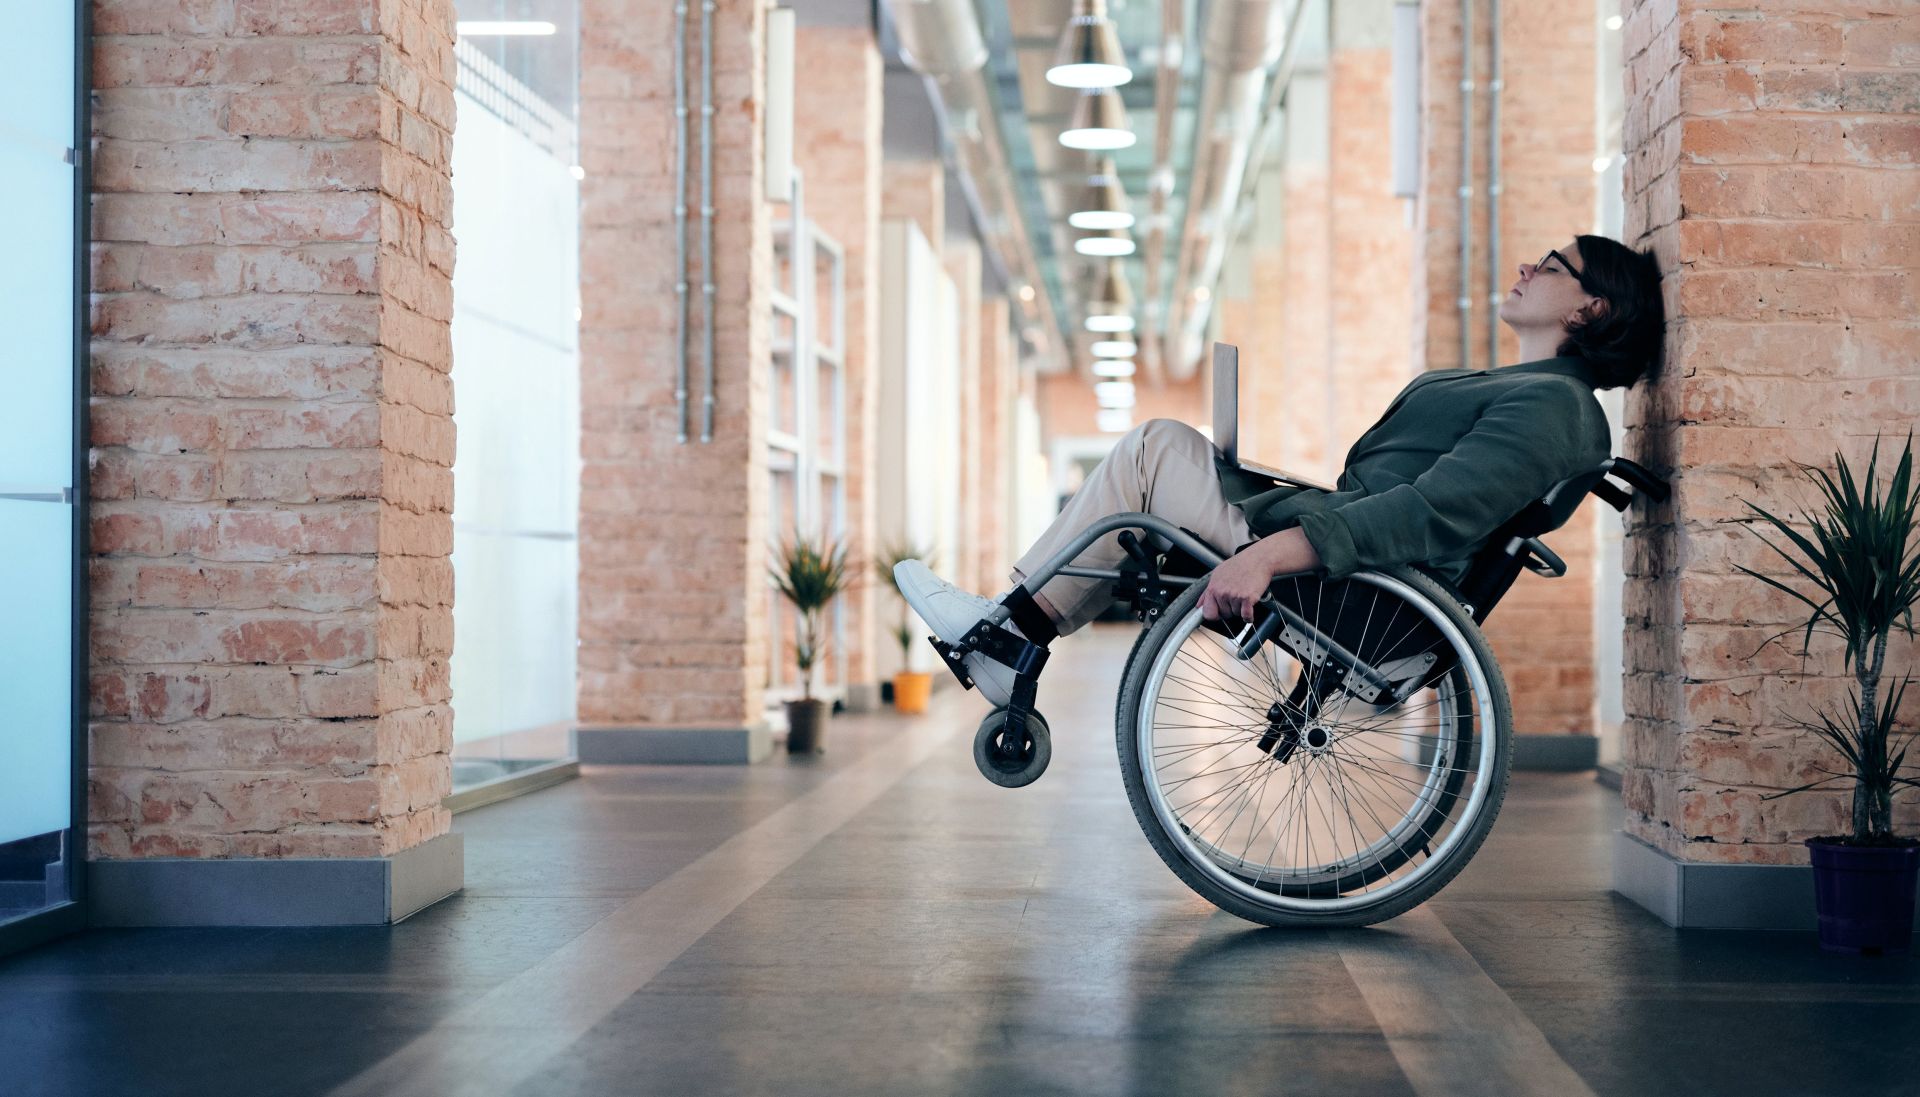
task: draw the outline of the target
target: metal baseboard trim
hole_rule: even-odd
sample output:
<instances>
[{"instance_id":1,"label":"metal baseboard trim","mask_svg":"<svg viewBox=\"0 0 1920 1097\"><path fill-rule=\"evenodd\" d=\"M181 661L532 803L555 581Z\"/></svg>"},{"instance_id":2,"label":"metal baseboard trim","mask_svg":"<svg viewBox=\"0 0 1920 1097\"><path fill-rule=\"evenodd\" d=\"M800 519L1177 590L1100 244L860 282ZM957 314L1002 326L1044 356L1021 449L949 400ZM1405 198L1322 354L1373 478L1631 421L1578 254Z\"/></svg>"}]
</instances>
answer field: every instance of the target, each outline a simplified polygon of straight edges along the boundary
<instances>
[{"instance_id":1,"label":"metal baseboard trim","mask_svg":"<svg viewBox=\"0 0 1920 1097\"><path fill-rule=\"evenodd\" d=\"M497 778L451 794L443 800L443 805L452 813L457 814L496 803L556 785L578 777L580 762L568 759L533 767Z\"/></svg>"},{"instance_id":2,"label":"metal baseboard trim","mask_svg":"<svg viewBox=\"0 0 1920 1097\"><path fill-rule=\"evenodd\" d=\"M772 751L771 727L764 721L744 727L660 727L580 726L576 733L578 762L582 764L748 764L764 760Z\"/></svg>"},{"instance_id":3,"label":"metal baseboard trim","mask_svg":"<svg viewBox=\"0 0 1920 1097\"><path fill-rule=\"evenodd\" d=\"M462 889L464 881L464 836L452 832L385 858L191 859L108 860L89 863L89 924L98 927L326 926L393 924Z\"/></svg>"},{"instance_id":4,"label":"metal baseboard trim","mask_svg":"<svg viewBox=\"0 0 1920 1097\"><path fill-rule=\"evenodd\" d=\"M1812 868L1807 865L1761 865L1684 862L1623 831L1614 832L1613 890L1636 902L1670 926L1684 928L1809 931L1817 928Z\"/></svg>"}]
</instances>

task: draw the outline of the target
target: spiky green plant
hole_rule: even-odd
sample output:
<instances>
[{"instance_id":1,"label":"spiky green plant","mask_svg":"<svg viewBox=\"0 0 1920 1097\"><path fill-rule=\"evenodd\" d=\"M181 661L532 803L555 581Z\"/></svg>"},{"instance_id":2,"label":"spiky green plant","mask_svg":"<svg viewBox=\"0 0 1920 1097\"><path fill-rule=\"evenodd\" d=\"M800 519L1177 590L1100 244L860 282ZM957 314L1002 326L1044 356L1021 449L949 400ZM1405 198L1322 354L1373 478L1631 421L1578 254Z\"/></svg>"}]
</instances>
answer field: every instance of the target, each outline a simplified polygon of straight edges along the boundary
<instances>
[{"instance_id":1,"label":"spiky green plant","mask_svg":"<svg viewBox=\"0 0 1920 1097\"><path fill-rule=\"evenodd\" d=\"M1849 762L1849 771L1822 770L1828 777L1765 797L1774 798L1852 779L1852 845L1892 843L1892 791L1897 786L1920 787L1920 781L1900 774L1911 740L1894 752L1888 747L1895 717L1912 675L1903 673L1899 688L1883 699L1879 695L1888 636L1896 625L1914 636L1913 607L1920 594L1920 547L1916 547L1916 510L1920 505L1912 480L1912 433L1910 429L1906 449L1884 494L1875 478L1879 440L1876 436L1862 491L1843 455L1836 454L1838 482L1818 468L1798 466L1817 482L1825 500L1824 515L1802 514L1813 536L1802 535L1780 519L1748 501L1743 502L1793 542L1805 559L1799 559L1752 530L1817 589L1812 596L1746 567L1737 568L1804 603L1812 611L1804 627L1802 655L1806 654L1814 631L1833 633L1845 642L1845 665L1855 673L1848 708L1836 713L1816 709L1814 721L1795 719L1791 722L1819 736Z\"/></svg>"},{"instance_id":2,"label":"spiky green plant","mask_svg":"<svg viewBox=\"0 0 1920 1097\"><path fill-rule=\"evenodd\" d=\"M821 650L820 628L822 615L833 599L855 585L845 547L829 538L816 539L797 533L776 548L769 573L779 591L797 611L795 626L795 661L802 680L803 700L811 700L812 671Z\"/></svg>"},{"instance_id":3,"label":"spiky green plant","mask_svg":"<svg viewBox=\"0 0 1920 1097\"><path fill-rule=\"evenodd\" d=\"M894 574L895 567L905 560L918 559L932 567L936 565L934 549L921 547L908 540L903 539L884 546L873 562L876 573L888 583L900 599L900 621L890 629L902 650L903 665L910 655L915 633L909 614L910 608Z\"/></svg>"}]
</instances>

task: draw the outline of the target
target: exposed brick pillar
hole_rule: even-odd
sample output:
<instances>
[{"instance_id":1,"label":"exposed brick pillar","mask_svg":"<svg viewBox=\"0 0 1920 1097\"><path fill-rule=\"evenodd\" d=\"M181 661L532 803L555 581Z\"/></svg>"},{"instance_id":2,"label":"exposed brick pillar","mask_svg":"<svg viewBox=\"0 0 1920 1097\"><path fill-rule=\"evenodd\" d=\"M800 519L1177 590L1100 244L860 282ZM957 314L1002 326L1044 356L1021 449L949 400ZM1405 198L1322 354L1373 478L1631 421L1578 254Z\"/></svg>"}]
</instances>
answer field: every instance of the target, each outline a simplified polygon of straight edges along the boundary
<instances>
[{"instance_id":1,"label":"exposed brick pillar","mask_svg":"<svg viewBox=\"0 0 1920 1097\"><path fill-rule=\"evenodd\" d=\"M1591 229L1595 192L1595 80L1597 17L1588 0L1542 0L1538 3L1502 5L1503 91L1501 95L1500 293L1517 278L1517 266ZM1458 3L1424 4L1423 186L1418 215L1422 253L1416 269L1414 343L1428 369L1504 366L1516 362L1517 340L1498 320L1488 287L1491 242L1488 202L1492 23L1490 5L1480 2L1474 9L1471 267L1463 289L1459 271L1460 95L1462 48ZM1618 520L1591 498L1567 525L1546 539L1570 566L1567 578L1549 582L1524 575L1501 601L1485 629L1502 661L1519 733L1593 736L1595 729L1593 617L1596 520ZM1459 299L1463 293L1472 301L1467 360L1461 361ZM1591 760L1585 746L1553 755L1568 764ZM1487 342L1490 330L1502 336L1497 359Z\"/></svg>"},{"instance_id":2,"label":"exposed brick pillar","mask_svg":"<svg viewBox=\"0 0 1920 1097\"><path fill-rule=\"evenodd\" d=\"M955 534L956 559L950 578L964 589L979 591L994 580L977 573L977 550L983 502L979 464L981 387L979 330L982 265L982 255L978 244L970 241L946 241L944 247L944 266L954 285L956 348L960 401L958 418L959 522Z\"/></svg>"},{"instance_id":3,"label":"exposed brick pillar","mask_svg":"<svg viewBox=\"0 0 1920 1097\"><path fill-rule=\"evenodd\" d=\"M1776 4L1763 20L1687 0L1630 4L1625 31L1627 234L1661 256L1670 314L1667 366L1655 385L1628 394L1626 453L1674 481L1670 505L1633 510L1626 548L1625 832L1615 858L1615 886L1677 925L1812 926L1807 870L1748 866L1805 864L1804 838L1847 829L1847 789L1762 801L1761 796L1845 764L1788 724L1786 716L1844 702L1847 681L1832 637L1814 636L1815 656L1802 664L1796 640L1762 641L1805 620L1793 601L1733 569L1736 563L1794 582L1781 559L1739 524L1745 499L1787 517L1816 500L1794 461L1831 470L1836 448L1862 469L1875 431L1900 439L1920 414L1913 262L1920 231L1920 128L1909 111L1920 18L1858 5L1803 11ZM1913 667L1914 643L1896 633L1885 666ZM1916 825L1911 804L1897 809L1896 827ZM1727 884L1746 902L1717 902ZM1907 728L1920 706L1910 695Z\"/></svg>"},{"instance_id":4,"label":"exposed brick pillar","mask_svg":"<svg viewBox=\"0 0 1920 1097\"><path fill-rule=\"evenodd\" d=\"M579 703L582 761L746 761L764 754L768 740L761 709L767 670L767 471L765 451L771 238L762 180L765 8L758 0L722 0L713 16L713 347L710 361L703 346L699 216L701 79L697 5L689 20L689 172L691 312L688 339L688 441L678 442L676 293L679 271L674 218L673 9L652 0L587 0L581 12L583 482L581 492ZM701 406L710 364L715 402L712 439L701 441Z\"/></svg>"},{"instance_id":5,"label":"exposed brick pillar","mask_svg":"<svg viewBox=\"0 0 1920 1097\"><path fill-rule=\"evenodd\" d=\"M154 4L109 0L95 5L92 360L92 661L90 837L96 921L125 923L374 922L397 918L460 887L460 851L441 800L450 789L451 511L454 444L449 335L453 4L439 0L345 0L320 6Z\"/></svg>"},{"instance_id":6,"label":"exposed brick pillar","mask_svg":"<svg viewBox=\"0 0 1920 1097\"><path fill-rule=\"evenodd\" d=\"M878 371L879 230L881 193L882 64L872 29L865 26L802 26L797 33L795 158L805 175L808 215L845 250L848 550L867 578L879 550L873 480ZM876 578L846 594L849 704L858 708L877 698L875 646L893 643L883 626L895 596Z\"/></svg>"},{"instance_id":7,"label":"exposed brick pillar","mask_svg":"<svg viewBox=\"0 0 1920 1097\"><path fill-rule=\"evenodd\" d=\"M1334 428L1334 387L1330 374L1331 244L1328 81L1324 74L1297 75L1289 91L1290 124L1286 129L1285 182L1281 199L1284 252L1280 274L1284 312L1278 358L1286 396L1278 446L1271 449L1273 463L1302 475L1332 481L1340 470L1345 448L1339 445Z\"/></svg>"},{"instance_id":8,"label":"exposed brick pillar","mask_svg":"<svg viewBox=\"0 0 1920 1097\"><path fill-rule=\"evenodd\" d=\"M945 243L945 167L939 160L884 161L882 180L882 218L887 219L903 218L914 220L936 254L941 254Z\"/></svg>"},{"instance_id":9,"label":"exposed brick pillar","mask_svg":"<svg viewBox=\"0 0 1920 1097\"><path fill-rule=\"evenodd\" d=\"M979 441L981 496L976 543L976 572L983 592L993 594L1011 583L1010 572L1015 550L1011 537L1018 497L1014 477L1015 458L1014 407L1017 383L1017 352L1010 322L1010 302L1003 296L995 296L983 301L979 314L981 369L980 422Z\"/></svg>"},{"instance_id":10,"label":"exposed brick pillar","mask_svg":"<svg viewBox=\"0 0 1920 1097\"><path fill-rule=\"evenodd\" d=\"M1407 287L1415 249L1402 201L1392 193L1392 146L1390 136L1392 61L1390 46L1392 4L1383 0L1348 0L1332 7L1332 48L1328 77L1328 165L1333 183L1328 198L1330 245L1327 280L1331 287L1327 370L1335 392L1332 420L1336 464L1419 369L1412 356Z\"/></svg>"}]
</instances>

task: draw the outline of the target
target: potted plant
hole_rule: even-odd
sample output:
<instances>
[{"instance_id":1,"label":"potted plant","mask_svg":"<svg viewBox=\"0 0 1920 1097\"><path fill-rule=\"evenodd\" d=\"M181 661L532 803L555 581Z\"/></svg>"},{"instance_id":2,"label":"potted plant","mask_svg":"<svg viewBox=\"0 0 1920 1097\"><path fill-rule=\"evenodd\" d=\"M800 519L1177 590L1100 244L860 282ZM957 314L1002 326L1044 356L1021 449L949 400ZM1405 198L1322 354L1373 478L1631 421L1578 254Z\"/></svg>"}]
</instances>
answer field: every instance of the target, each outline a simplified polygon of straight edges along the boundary
<instances>
[{"instance_id":1,"label":"potted plant","mask_svg":"<svg viewBox=\"0 0 1920 1097\"><path fill-rule=\"evenodd\" d=\"M802 697L785 703L789 729L787 742L789 753L816 753L824 750L823 732L828 710L826 701L812 697L813 668L822 651L821 622L826 607L853 584L844 547L829 540L816 540L798 534L777 549L770 574L783 597L795 608L795 661L802 684Z\"/></svg>"},{"instance_id":2,"label":"potted plant","mask_svg":"<svg viewBox=\"0 0 1920 1097\"><path fill-rule=\"evenodd\" d=\"M1845 665L1855 675L1847 706L1838 712L1816 711L1817 721L1793 719L1794 725L1817 734L1848 763L1844 770L1823 769L1824 778L1765 797L1770 799L1852 780L1851 833L1807 839L1814 873L1820 944L1827 950L1862 953L1905 953L1909 949L1920 860L1920 840L1896 836L1892 830L1892 794L1895 786L1920 786L1920 781L1900 774L1911 740L1894 751L1891 743L1898 709L1911 675L1903 673L1898 689L1881 696L1887 640L1895 625L1914 635L1912 608L1920 594L1920 551L1915 550L1916 497L1912 480L1912 432L1906 450L1883 495L1875 478L1879 439L1875 440L1863 494L1843 456L1837 455L1838 481L1807 465L1800 468L1817 480L1825 501L1824 515L1802 515L1811 539L1750 502L1745 504L1796 544L1804 560L1760 537L1817 588L1813 596L1743 566L1738 569L1794 597L1811 609L1803 638L1803 657L1814 630L1836 634L1845 642Z\"/></svg>"},{"instance_id":3,"label":"potted plant","mask_svg":"<svg viewBox=\"0 0 1920 1097\"><path fill-rule=\"evenodd\" d=\"M930 673L910 670L908 665L916 632L911 623L910 609L894 575L895 566L906 559L920 559L932 566L934 553L929 549L923 549L903 540L886 548L874 561L875 570L889 583L900 600L900 620L891 630L901 648L902 669L893 675L891 685L894 706L898 712L916 714L926 712L931 692L932 677Z\"/></svg>"}]
</instances>

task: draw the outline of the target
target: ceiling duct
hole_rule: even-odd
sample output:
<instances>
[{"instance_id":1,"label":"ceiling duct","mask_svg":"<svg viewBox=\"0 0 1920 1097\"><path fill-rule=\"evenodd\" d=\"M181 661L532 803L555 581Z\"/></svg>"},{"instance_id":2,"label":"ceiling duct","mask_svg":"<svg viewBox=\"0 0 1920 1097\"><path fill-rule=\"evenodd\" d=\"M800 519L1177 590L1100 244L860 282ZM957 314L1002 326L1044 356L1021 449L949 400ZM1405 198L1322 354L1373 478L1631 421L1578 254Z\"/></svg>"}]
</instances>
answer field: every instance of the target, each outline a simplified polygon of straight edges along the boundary
<instances>
[{"instance_id":1,"label":"ceiling duct","mask_svg":"<svg viewBox=\"0 0 1920 1097\"><path fill-rule=\"evenodd\" d=\"M1000 107L991 83L981 72L989 55L972 0L885 0L885 6L900 44L904 61L925 79L941 107L956 166L969 190L979 229L1007 275L1018 328L1029 335L1039 356L1054 363L1046 369L1065 368L1066 362L1054 302L1039 269L1015 189L1014 176L1002 132ZM1034 288L1030 295L1019 292L1022 286Z\"/></svg>"},{"instance_id":2,"label":"ceiling duct","mask_svg":"<svg viewBox=\"0 0 1920 1097\"><path fill-rule=\"evenodd\" d=\"M1297 28L1305 0L1294 0L1289 18L1284 0L1215 0L1206 8L1206 24L1201 33L1205 60L1201 96L1195 121L1192 173L1161 363L1168 380L1184 381L1195 374L1201 354L1208 309L1196 306L1190 290L1210 286L1217 280L1230 239L1233 219L1261 117L1266 76Z\"/></svg>"}]
</instances>

